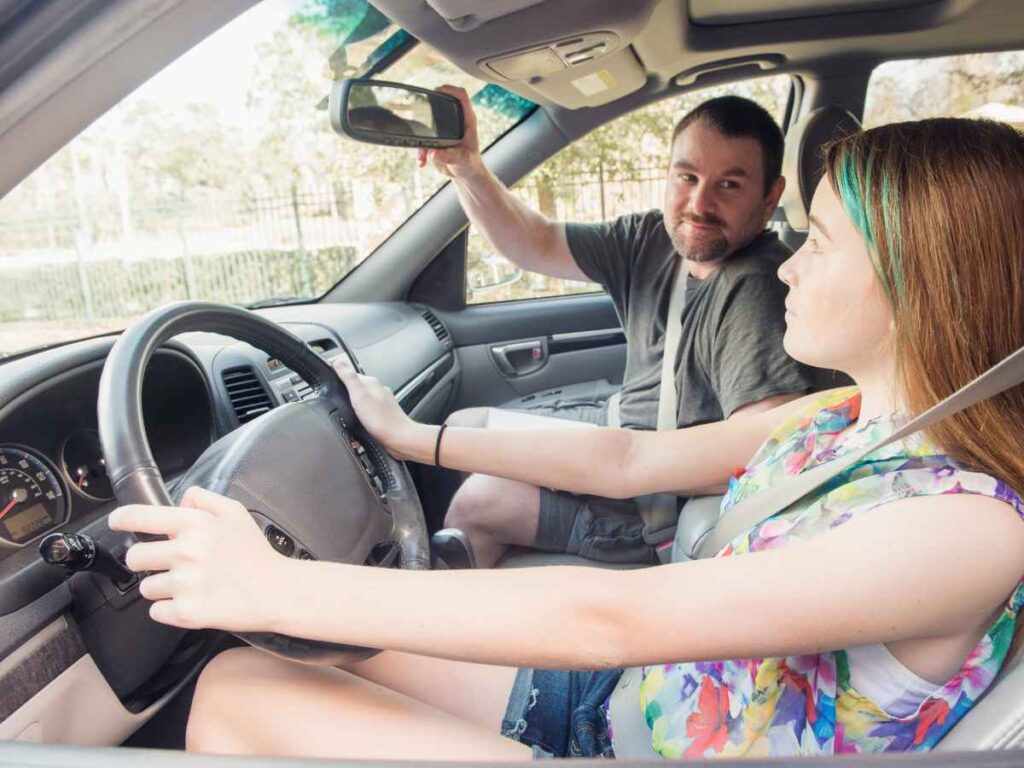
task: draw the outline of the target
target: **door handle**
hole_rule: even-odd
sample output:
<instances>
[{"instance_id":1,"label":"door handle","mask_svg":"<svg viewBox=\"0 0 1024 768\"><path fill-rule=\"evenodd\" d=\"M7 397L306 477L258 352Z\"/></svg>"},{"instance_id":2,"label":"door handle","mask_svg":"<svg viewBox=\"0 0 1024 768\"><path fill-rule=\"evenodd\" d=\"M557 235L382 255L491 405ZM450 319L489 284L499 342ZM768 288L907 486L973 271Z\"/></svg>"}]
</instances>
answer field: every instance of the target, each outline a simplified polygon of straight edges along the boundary
<instances>
[{"instance_id":1,"label":"door handle","mask_svg":"<svg viewBox=\"0 0 1024 768\"><path fill-rule=\"evenodd\" d=\"M503 374L510 377L520 376L539 370L547 362L547 351L545 342L541 338L529 341L513 343L491 347L491 354L496 364Z\"/></svg>"}]
</instances>

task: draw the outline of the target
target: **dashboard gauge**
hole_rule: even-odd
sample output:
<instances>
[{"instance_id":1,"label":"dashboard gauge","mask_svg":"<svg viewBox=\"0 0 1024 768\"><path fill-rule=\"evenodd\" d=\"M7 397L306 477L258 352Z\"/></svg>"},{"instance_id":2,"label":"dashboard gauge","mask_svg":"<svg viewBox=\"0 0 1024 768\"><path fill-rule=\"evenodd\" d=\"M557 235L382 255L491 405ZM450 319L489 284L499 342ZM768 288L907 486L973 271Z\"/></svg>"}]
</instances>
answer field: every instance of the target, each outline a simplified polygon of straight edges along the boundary
<instances>
[{"instance_id":1,"label":"dashboard gauge","mask_svg":"<svg viewBox=\"0 0 1024 768\"><path fill-rule=\"evenodd\" d=\"M95 500L106 501L112 499L114 495L106 470L98 433L93 430L81 430L68 435L61 448L61 460L66 478L71 486L85 496Z\"/></svg>"},{"instance_id":2,"label":"dashboard gauge","mask_svg":"<svg viewBox=\"0 0 1024 768\"><path fill-rule=\"evenodd\" d=\"M28 448L12 445L0 445L0 543L22 545L51 529L66 522L69 510L68 501L56 472L46 460Z\"/></svg>"}]
</instances>

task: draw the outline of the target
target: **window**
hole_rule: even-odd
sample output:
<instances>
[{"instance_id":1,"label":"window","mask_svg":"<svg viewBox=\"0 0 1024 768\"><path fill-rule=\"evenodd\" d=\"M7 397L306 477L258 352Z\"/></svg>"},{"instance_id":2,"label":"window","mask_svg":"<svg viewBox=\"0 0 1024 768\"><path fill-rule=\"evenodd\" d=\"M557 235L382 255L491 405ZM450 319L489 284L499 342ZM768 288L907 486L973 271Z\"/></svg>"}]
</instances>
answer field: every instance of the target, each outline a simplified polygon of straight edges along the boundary
<instances>
[{"instance_id":1,"label":"window","mask_svg":"<svg viewBox=\"0 0 1024 768\"><path fill-rule=\"evenodd\" d=\"M681 116L707 99L729 94L748 97L760 103L781 125L791 88L791 79L783 75L704 89L654 104L625 116L587 135L546 161L512 188L514 195L556 221L597 222L612 219L623 214L661 208L671 130ZM593 292L601 289L598 285L550 278L536 273L525 273L503 257L471 226L469 231L467 261L467 303L474 304Z\"/></svg>"},{"instance_id":2,"label":"window","mask_svg":"<svg viewBox=\"0 0 1024 768\"><path fill-rule=\"evenodd\" d=\"M944 116L950 117L973 116L1005 121L1024 129L1024 51L970 54L948 57L887 62L877 67L872 74L867 91L863 123L866 128L889 123Z\"/></svg>"},{"instance_id":3,"label":"window","mask_svg":"<svg viewBox=\"0 0 1024 768\"><path fill-rule=\"evenodd\" d=\"M335 78L365 72L366 65L411 39L364 0L264 0L195 47L109 111L0 201L0 270L8 296L0 310L0 354L120 329L141 313L166 302L194 297L243 304L319 297L359 263L447 180L431 168L418 169L412 151L355 143L332 132L325 99ZM492 140L520 120L534 104L467 76L428 47L417 43L382 76L430 86L450 81L466 87L479 105L485 142Z\"/></svg>"}]
</instances>

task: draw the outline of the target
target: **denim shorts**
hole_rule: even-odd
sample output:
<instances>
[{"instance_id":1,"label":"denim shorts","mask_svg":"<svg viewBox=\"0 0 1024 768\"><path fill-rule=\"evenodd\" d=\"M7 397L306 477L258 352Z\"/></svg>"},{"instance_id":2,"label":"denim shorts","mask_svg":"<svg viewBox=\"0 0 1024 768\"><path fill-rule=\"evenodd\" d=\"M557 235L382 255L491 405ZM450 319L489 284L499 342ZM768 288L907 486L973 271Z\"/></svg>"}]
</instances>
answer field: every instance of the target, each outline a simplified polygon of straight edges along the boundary
<instances>
[{"instance_id":1,"label":"denim shorts","mask_svg":"<svg viewBox=\"0 0 1024 768\"><path fill-rule=\"evenodd\" d=\"M614 758L606 714L605 705L621 675L622 670L584 671L560 671L523 668L518 670L502 725L502 735L532 747L535 758L575 757L586 758Z\"/></svg>"},{"instance_id":2,"label":"denim shorts","mask_svg":"<svg viewBox=\"0 0 1024 768\"><path fill-rule=\"evenodd\" d=\"M608 563L659 564L656 547L644 538L645 529L636 501L632 499L610 499L541 488L538 526L534 548L545 552L573 554L585 558Z\"/></svg>"}]
</instances>

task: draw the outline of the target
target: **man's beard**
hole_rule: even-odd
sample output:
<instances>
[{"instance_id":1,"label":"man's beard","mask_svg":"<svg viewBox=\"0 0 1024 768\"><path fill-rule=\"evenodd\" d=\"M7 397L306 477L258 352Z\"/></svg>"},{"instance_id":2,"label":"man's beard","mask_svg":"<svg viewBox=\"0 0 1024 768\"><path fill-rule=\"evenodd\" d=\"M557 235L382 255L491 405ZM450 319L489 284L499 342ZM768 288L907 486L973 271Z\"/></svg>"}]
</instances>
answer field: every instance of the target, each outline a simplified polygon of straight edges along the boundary
<instances>
[{"instance_id":1,"label":"man's beard","mask_svg":"<svg viewBox=\"0 0 1024 768\"><path fill-rule=\"evenodd\" d=\"M722 234L712 239L685 238L679 231L680 225L685 221L724 228L724 221L714 216L699 216L692 214L684 214L676 218L675 225L668 232L672 243L676 251L687 260L702 263L722 262L755 239L764 230L764 222L759 211L754 211L739 232L739 234L732 243Z\"/></svg>"},{"instance_id":2,"label":"man's beard","mask_svg":"<svg viewBox=\"0 0 1024 768\"><path fill-rule=\"evenodd\" d=\"M723 235L714 239L698 243L690 243L678 234L674 229L670 234L670 238L676 251L687 260L702 263L715 262L723 260L731 254L733 250L729 242Z\"/></svg>"}]
</instances>

